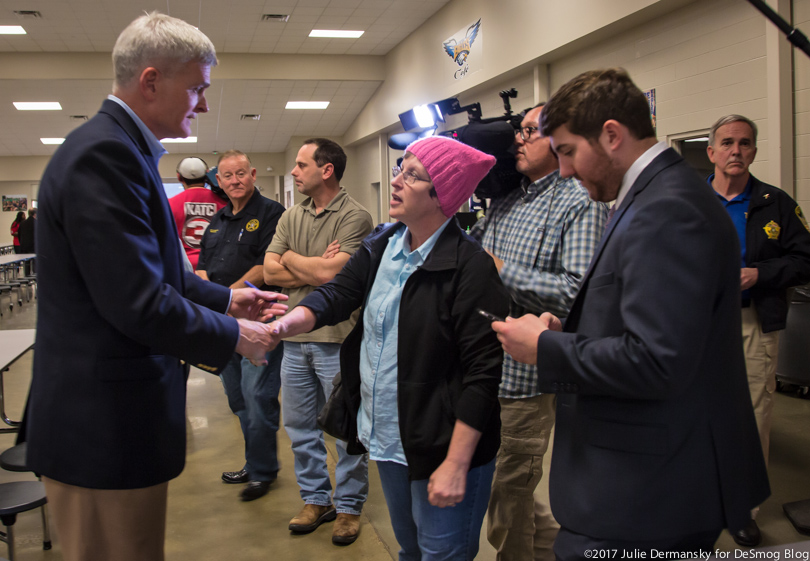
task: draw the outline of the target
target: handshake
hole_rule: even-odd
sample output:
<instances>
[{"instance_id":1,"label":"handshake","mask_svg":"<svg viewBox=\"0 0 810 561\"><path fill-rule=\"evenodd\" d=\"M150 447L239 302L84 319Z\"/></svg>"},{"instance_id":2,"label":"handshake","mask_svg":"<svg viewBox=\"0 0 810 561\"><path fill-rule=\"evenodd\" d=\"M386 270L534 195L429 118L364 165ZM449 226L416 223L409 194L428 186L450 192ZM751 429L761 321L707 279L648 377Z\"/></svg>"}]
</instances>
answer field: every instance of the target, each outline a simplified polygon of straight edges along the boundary
<instances>
[{"instance_id":1,"label":"handshake","mask_svg":"<svg viewBox=\"0 0 810 561\"><path fill-rule=\"evenodd\" d=\"M287 300L288 296L280 293L263 291L252 288L233 289L231 303L228 314L236 318L239 325L239 337L235 351L255 364L266 364L266 354L275 348L280 340L279 332L273 333L274 327L267 323L275 317L286 313L288 306L278 302Z\"/></svg>"}]
</instances>

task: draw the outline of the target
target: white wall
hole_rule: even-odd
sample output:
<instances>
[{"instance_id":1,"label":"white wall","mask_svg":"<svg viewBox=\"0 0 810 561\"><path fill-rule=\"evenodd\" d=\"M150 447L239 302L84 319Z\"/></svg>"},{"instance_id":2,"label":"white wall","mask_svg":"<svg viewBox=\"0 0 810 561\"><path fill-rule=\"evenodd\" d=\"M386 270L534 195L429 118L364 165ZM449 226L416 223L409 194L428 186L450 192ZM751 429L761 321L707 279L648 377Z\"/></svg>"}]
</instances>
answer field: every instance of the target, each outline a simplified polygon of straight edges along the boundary
<instances>
[{"instance_id":1,"label":"white wall","mask_svg":"<svg viewBox=\"0 0 810 561\"><path fill-rule=\"evenodd\" d=\"M396 123L398 114L418 104L454 96L493 80L502 80L504 73L533 65L540 57L570 46L608 28L615 32L637 19L672 10L693 0L569 0L565 2L526 0L452 0L386 56L386 79L344 136L350 144L374 135ZM481 69L460 81L452 78L453 62L442 49L442 42L478 19L482 18L481 39L483 46Z\"/></svg>"},{"instance_id":2,"label":"white wall","mask_svg":"<svg viewBox=\"0 0 810 561\"><path fill-rule=\"evenodd\" d=\"M716 0L693 4L659 19L642 25L614 38L557 61L551 65L551 86L553 91L579 73L593 68L623 66L642 90L656 88L658 135L663 141L669 135L693 131L707 130L719 117L731 113L743 114L756 122L759 129L759 155L751 171L765 181L770 181L767 157L768 128L767 116L765 38L765 19L746 3L735 0Z\"/></svg>"},{"instance_id":3,"label":"white wall","mask_svg":"<svg viewBox=\"0 0 810 561\"><path fill-rule=\"evenodd\" d=\"M385 82L343 138L348 142L371 143L377 133L401 133L396 114L418 104L457 96L462 104L481 101L485 118L503 113L498 91L516 86L520 95L512 104L518 110L527 108L582 71L600 67L623 66L642 89L656 88L658 135L661 140L686 133L707 131L717 117L738 112L754 120L759 128L758 155L751 171L764 181L779 183L781 167L795 165L795 184L779 185L810 207L810 60L803 53L793 52L795 114L773 110L781 103L768 76L773 76L774 58L766 43L766 32L772 24L747 3L736 0L708 0L690 3L610 3L615 10L606 16L597 5L585 1L565 3L567 13L549 13L550 3L509 0L491 4L476 0L454 0L385 58L389 72ZM444 64L449 57L435 47L445 38L476 18L483 17L484 69L460 82L448 84ZM794 24L810 34L810 0L793 0ZM780 143L773 149L771 128L795 130L795 147ZM464 116L449 118L447 129L464 124ZM524 18L505 17L523 9ZM568 32L568 44L559 32L561 28ZM537 25L544 21L555 21L554 26ZM392 162L399 153L388 151Z\"/></svg>"}]
</instances>

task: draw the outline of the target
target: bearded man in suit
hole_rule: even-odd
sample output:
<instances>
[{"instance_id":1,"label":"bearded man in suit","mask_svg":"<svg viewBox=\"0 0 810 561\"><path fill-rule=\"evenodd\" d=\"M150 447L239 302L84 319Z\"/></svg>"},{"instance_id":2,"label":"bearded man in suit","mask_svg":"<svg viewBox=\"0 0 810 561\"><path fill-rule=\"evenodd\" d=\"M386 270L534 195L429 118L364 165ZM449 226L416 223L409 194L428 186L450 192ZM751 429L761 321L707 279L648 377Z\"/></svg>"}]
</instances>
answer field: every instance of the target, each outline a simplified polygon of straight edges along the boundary
<instances>
[{"instance_id":1,"label":"bearded man in suit","mask_svg":"<svg viewBox=\"0 0 810 561\"><path fill-rule=\"evenodd\" d=\"M523 362L537 364L540 390L557 394L557 424L550 476L551 509L561 526L554 548L559 560L580 559L597 550L617 550L616 557L653 557L660 552L692 553L710 551L723 527L737 531L748 523L751 508L768 497L769 487L748 391L740 336L739 245L733 224L712 191L675 151L656 139L645 97L621 68L586 72L564 85L544 107L540 126L559 156L561 176L580 179L594 201L616 201L603 236L564 326L550 313L493 323L506 352Z\"/></svg>"}]
</instances>

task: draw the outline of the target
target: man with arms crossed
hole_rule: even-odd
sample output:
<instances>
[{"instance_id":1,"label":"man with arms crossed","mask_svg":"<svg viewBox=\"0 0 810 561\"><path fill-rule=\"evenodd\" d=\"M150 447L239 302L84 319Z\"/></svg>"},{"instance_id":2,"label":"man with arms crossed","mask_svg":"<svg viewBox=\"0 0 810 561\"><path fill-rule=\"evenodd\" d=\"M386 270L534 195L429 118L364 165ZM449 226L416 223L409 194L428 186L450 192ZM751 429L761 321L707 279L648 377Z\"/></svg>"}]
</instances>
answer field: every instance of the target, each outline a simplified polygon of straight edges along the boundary
<instances>
[{"instance_id":1,"label":"man with arms crossed","mask_svg":"<svg viewBox=\"0 0 810 561\"><path fill-rule=\"evenodd\" d=\"M95 117L70 134L52 158L43 175L40 189L38 330L32 383L26 417L28 442L27 466L42 475L65 561L163 561L168 481L183 471L186 445L185 399L187 378L180 359L212 373L224 367L234 351L258 361L263 360L270 341L266 324L224 316L248 317L263 321L286 306L264 304L278 294L247 289L230 291L184 272L182 250L157 165L163 149L158 139L189 136L195 115L209 110L204 95L216 57L213 45L199 30L180 20L152 12L135 20L119 37L113 50L114 90Z\"/></svg>"},{"instance_id":2,"label":"man with arms crossed","mask_svg":"<svg viewBox=\"0 0 810 561\"><path fill-rule=\"evenodd\" d=\"M202 278L233 289L247 287L246 282L259 286L263 285L263 264L265 252L275 233L278 220L285 210L280 203L264 197L255 187L256 171L247 155L237 150L230 150L220 155L217 165L217 182L229 198L229 204L215 214L202 239L202 248L196 274ZM253 500L266 495L272 482L276 480L279 467L276 438L279 422L279 403L280 371L283 349L279 346L267 355L265 364L256 364L236 352L220 374L231 410L239 418L245 444L245 464L242 469L222 473L222 480L229 484L248 483L239 494L243 501Z\"/></svg>"},{"instance_id":3,"label":"man with arms crossed","mask_svg":"<svg viewBox=\"0 0 810 561\"><path fill-rule=\"evenodd\" d=\"M284 357L281 371L284 426L292 442L296 476L305 506L291 521L289 527L292 532L305 533L314 531L321 523L337 519L331 540L337 544L349 544L356 540L359 530L359 517L368 492L367 455L348 455L345 442L337 441L338 457L333 507L323 434L316 424L316 417L332 389L332 381L340 369L339 352L342 342L356 322L356 318L288 339L284 343ZM371 215L340 186L347 156L338 144L328 139L314 138L306 141L297 154L295 167L291 173L299 192L308 198L284 212L279 222L276 234L267 251L264 263L264 276L266 284L283 287L292 307L317 287L329 281L339 272L373 227Z\"/></svg>"},{"instance_id":4,"label":"man with arms crossed","mask_svg":"<svg viewBox=\"0 0 810 561\"><path fill-rule=\"evenodd\" d=\"M562 330L561 320L549 313L492 323L507 352L522 362L537 364L540 389L557 393L557 423L550 478L551 507L561 527L553 549L560 560L580 559L596 551L616 550L616 558L674 552L691 556L711 550L723 527L736 532L748 522L750 509L768 496L769 488L746 383L740 333L739 294L739 247L731 220L703 181L675 151L656 141L646 98L622 69L585 72L564 85L547 104L541 117L541 128L560 157L560 175L579 177L594 201L616 201L614 212Z\"/></svg>"},{"instance_id":5,"label":"man with arms crossed","mask_svg":"<svg viewBox=\"0 0 810 561\"><path fill-rule=\"evenodd\" d=\"M493 257L501 278L512 297L510 315L517 318L529 312L538 315L547 311L562 317L566 316L604 228L607 212L605 204L591 201L587 192L575 178L560 178L556 156L551 149L550 140L540 134L538 125L543 103L527 111L515 136L517 170L526 177L521 187L494 201L486 216L477 222L471 233ZM496 548L499 561L554 560L553 543L559 527L546 502L535 498L534 493L543 473L543 457L547 450L555 415L555 394L539 392L536 366L519 363L507 353L504 358L503 377L499 392L502 425L501 438L488 513L488 541Z\"/></svg>"},{"instance_id":6,"label":"man with arms crossed","mask_svg":"<svg viewBox=\"0 0 810 561\"><path fill-rule=\"evenodd\" d=\"M741 266L740 277L743 343L749 388L766 465L768 461L770 431L780 331L785 328L789 303L787 292L789 288L810 282L810 234L800 208L787 193L752 176L749 169L756 155L757 127L752 121L740 115L729 115L719 119L711 128L707 150L709 158L715 166L715 171L708 179L735 225L741 248ZM732 536L740 546L753 547L759 544L761 535L755 520L758 509L754 509L748 525Z\"/></svg>"}]
</instances>

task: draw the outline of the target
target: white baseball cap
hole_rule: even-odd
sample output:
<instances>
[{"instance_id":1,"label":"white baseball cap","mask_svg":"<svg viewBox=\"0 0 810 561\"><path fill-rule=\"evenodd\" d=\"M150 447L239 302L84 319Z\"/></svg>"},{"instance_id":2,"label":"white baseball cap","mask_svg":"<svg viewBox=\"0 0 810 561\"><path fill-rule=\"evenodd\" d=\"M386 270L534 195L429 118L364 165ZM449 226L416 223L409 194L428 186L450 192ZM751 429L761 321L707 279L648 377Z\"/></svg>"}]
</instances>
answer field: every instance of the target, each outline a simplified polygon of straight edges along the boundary
<instances>
[{"instance_id":1,"label":"white baseball cap","mask_svg":"<svg viewBox=\"0 0 810 561\"><path fill-rule=\"evenodd\" d=\"M208 171L208 167L205 161L197 157L187 157L180 161L177 167L177 172L181 177L187 181L192 181L204 178L207 171Z\"/></svg>"}]
</instances>

